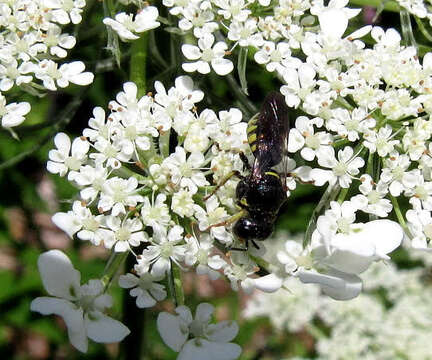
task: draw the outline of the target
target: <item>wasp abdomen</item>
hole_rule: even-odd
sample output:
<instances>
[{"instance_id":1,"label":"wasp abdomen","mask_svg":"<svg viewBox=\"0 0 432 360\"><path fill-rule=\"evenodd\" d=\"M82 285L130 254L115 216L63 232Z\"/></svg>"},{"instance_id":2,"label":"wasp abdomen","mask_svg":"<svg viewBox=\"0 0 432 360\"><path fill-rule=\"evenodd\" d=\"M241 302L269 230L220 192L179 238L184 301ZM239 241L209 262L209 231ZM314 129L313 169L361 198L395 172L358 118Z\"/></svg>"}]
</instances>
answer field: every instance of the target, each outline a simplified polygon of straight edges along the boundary
<instances>
[{"instance_id":1,"label":"wasp abdomen","mask_svg":"<svg viewBox=\"0 0 432 360\"><path fill-rule=\"evenodd\" d=\"M248 217L243 217L236 222L233 228L233 232L238 238L246 240L246 241L254 239L255 240L264 240L272 234L274 226L274 219L269 219L266 217L262 217L259 219Z\"/></svg>"}]
</instances>

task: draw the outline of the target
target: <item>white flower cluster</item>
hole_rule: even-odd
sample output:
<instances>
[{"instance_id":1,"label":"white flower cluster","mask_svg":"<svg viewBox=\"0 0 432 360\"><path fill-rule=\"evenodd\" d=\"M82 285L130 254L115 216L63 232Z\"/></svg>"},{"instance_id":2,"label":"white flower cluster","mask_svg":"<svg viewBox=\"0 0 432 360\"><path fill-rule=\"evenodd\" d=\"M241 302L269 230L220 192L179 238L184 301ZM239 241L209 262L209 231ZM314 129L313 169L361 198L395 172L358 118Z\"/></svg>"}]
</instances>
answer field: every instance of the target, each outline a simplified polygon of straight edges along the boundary
<instances>
[{"instance_id":1,"label":"white flower cluster","mask_svg":"<svg viewBox=\"0 0 432 360\"><path fill-rule=\"evenodd\" d=\"M1 123L3 127L9 128L19 125L24 121L24 117L30 110L30 104L26 102L5 104L7 101L4 94L15 86L32 87L39 91L41 87L54 92L58 87L65 88L71 83L79 85L89 85L93 80L93 74L84 71L86 66L80 61L59 64L59 60L64 59L67 55L67 51L75 46L76 41L75 36L62 32L62 26L69 24L79 24L82 19L81 14L85 5L85 0L19 0L15 1L1 0L0 5L0 101L0 109Z\"/></svg>"},{"instance_id":2,"label":"white flower cluster","mask_svg":"<svg viewBox=\"0 0 432 360\"><path fill-rule=\"evenodd\" d=\"M188 76L176 78L175 85L167 91L160 82L155 82L155 94L137 98L137 86L131 82L124 84L123 90L109 105L110 112L107 117L102 108L95 108L83 135L71 141L65 133L58 133L54 140L56 149L50 151L47 167L50 172L65 176L80 189L80 199L75 201L70 211L53 215L53 222L71 236L120 252L131 251L136 255L135 275L129 274L121 278L120 285L125 288L132 288L131 295L137 297L137 305L141 307L152 306L166 296L165 290L153 282L161 281L174 266L195 268L199 275L207 274L213 279L219 278L221 270L230 280L235 290L239 285L248 292L258 287L266 291L273 291L280 286L280 281L271 274L260 278L253 276L259 268L246 252L235 253L228 262L218 253L216 245L228 248L237 241L225 226L208 227L222 222L237 211L234 205L237 178L232 178L213 196L206 200L204 198L225 176L234 170L243 172L243 165L239 152L247 152L246 127L240 111L234 108L217 114L207 108L198 114L195 104L205 96L201 91L193 89L193 82Z\"/></svg>"},{"instance_id":3,"label":"white flower cluster","mask_svg":"<svg viewBox=\"0 0 432 360\"><path fill-rule=\"evenodd\" d=\"M421 61L415 47L402 47L400 34L394 29L384 30L379 27L366 26L348 35L344 35L350 19L359 14L360 10L346 8L348 0L331 0L326 7L322 1L275 1L272 7L266 7L269 2L207 1L176 2L167 0L163 3L169 7L171 13L180 17L179 28L185 31L191 30L198 40L198 46L187 44L182 46L183 53L190 62L182 64L185 71L208 73L212 67L220 76L229 73L234 67L226 58L229 41L241 47L256 47L255 61L265 66L268 71L276 73L285 83L280 90L290 107L300 107L307 115L294 120L289 139L289 151L294 154L300 167L291 171L292 175L303 181L319 186L326 184L339 186L344 189L352 187L356 193L350 200L350 208L369 214L373 218L386 218L396 205L399 212L397 197L407 198L413 208L406 214L414 247L426 248L431 238L432 161L430 156L432 129L430 123L432 96L430 92L432 79L432 53L427 53ZM374 42L373 46L367 46L360 38L369 33Z\"/></svg>"},{"instance_id":4,"label":"white flower cluster","mask_svg":"<svg viewBox=\"0 0 432 360\"><path fill-rule=\"evenodd\" d=\"M414 359L425 360L430 358L430 346L429 333L432 322L432 313L430 307L430 300L432 289L425 276L426 270L422 266L403 271L392 264L374 263L362 276L365 282L365 291L356 298L347 302L336 301L320 294L317 287L306 287L294 278L287 279L284 284L284 288L272 294L258 292L250 299L244 312L245 318L268 317L276 330L286 330L293 333L304 330L316 339L316 358L334 360L365 358L363 359ZM315 331L322 323L329 331Z\"/></svg>"},{"instance_id":5,"label":"white flower cluster","mask_svg":"<svg viewBox=\"0 0 432 360\"><path fill-rule=\"evenodd\" d=\"M139 8L136 15L129 13L121 12L116 14L114 19L108 17L103 19L103 23L108 26L109 26L117 33L121 40L126 41L135 40L139 38L139 34L152 29L156 28L161 24L157 20L159 13L158 8L154 6L146 6L143 8Z\"/></svg>"}]
</instances>

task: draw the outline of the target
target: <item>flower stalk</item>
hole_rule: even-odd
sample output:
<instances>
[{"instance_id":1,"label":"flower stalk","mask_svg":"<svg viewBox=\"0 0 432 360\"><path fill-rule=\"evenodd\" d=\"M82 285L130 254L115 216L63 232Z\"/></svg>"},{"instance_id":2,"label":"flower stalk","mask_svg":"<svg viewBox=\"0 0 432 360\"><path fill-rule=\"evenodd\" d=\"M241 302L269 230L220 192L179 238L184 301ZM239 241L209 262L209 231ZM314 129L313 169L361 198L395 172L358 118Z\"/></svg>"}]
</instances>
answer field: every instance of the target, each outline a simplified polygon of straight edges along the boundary
<instances>
[{"instance_id":1,"label":"flower stalk","mask_svg":"<svg viewBox=\"0 0 432 360\"><path fill-rule=\"evenodd\" d=\"M328 186L326 190L320 200L318 204L313 211L308 224L303 242L303 246L304 248L310 243L313 231L316 229L316 222L319 214L325 209L329 206L330 202L334 200L340 191L340 186L336 183Z\"/></svg>"}]
</instances>

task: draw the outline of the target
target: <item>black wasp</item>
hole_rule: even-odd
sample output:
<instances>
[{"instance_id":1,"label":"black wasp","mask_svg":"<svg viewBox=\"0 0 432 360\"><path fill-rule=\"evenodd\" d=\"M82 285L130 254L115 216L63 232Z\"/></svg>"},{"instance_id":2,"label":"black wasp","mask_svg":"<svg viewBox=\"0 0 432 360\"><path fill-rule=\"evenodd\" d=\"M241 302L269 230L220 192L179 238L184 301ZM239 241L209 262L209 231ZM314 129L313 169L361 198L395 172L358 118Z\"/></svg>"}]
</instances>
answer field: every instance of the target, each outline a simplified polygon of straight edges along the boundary
<instances>
[{"instance_id":1,"label":"black wasp","mask_svg":"<svg viewBox=\"0 0 432 360\"><path fill-rule=\"evenodd\" d=\"M252 153L255 159L251 167L245 155L241 154L245 166L251 173L247 176L241 176L237 171L230 174L215 190L212 194L227 181L229 177L235 175L240 178L236 191L237 205L241 208L240 212L224 222L212 226L220 226L235 222L233 229L234 235L245 242L247 250L249 240L257 248L255 240L260 241L264 240L272 234L279 210L287 199L286 193L287 157L287 147L289 127L288 108L283 97L280 93L272 92L265 99L259 113L252 117L248 124L247 130L248 142ZM274 168L280 167L279 171Z\"/></svg>"}]
</instances>

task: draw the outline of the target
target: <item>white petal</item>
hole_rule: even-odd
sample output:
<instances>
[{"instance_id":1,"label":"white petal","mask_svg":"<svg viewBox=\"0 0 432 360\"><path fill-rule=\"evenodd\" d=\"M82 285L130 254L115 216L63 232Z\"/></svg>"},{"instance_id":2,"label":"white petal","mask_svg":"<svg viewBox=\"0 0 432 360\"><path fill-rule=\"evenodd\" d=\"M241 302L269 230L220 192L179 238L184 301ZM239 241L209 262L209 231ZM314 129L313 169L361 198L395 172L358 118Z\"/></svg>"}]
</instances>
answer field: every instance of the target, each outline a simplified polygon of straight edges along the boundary
<instances>
[{"instance_id":1,"label":"white petal","mask_svg":"<svg viewBox=\"0 0 432 360\"><path fill-rule=\"evenodd\" d=\"M270 274L256 279L254 279L255 287L260 290L264 292L271 293L277 291L282 285L282 280L274 274Z\"/></svg>"},{"instance_id":2,"label":"white petal","mask_svg":"<svg viewBox=\"0 0 432 360\"><path fill-rule=\"evenodd\" d=\"M137 297L136 301L136 305L140 308L146 308L154 306L156 304L156 300L149 295L148 291L136 288L131 290L130 294ZM138 297L134 293L139 293Z\"/></svg>"},{"instance_id":3,"label":"white petal","mask_svg":"<svg viewBox=\"0 0 432 360\"><path fill-rule=\"evenodd\" d=\"M181 49L185 57L189 60L196 60L200 58L201 57L201 53L200 49L196 46L189 44L184 44Z\"/></svg>"},{"instance_id":4,"label":"white petal","mask_svg":"<svg viewBox=\"0 0 432 360\"><path fill-rule=\"evenodd\" d=\"M93 316L93 314L89 314L85 321L85 325L87 330L87 334L89 338L96 342L103 343L110 343L122 341L130 332L128 328L120 322L112 318L107 316L100 313L96 316Z\"/></svg>"},{"instance_id":5,"label":"white petal","mask_svg":"<svg viewBox=\"0 0 432 360\"><path fill-rule=\"evenodd\" d=\"M230 60L221 58L218 58L211 61L211 64L213 68L217 74L223 76L228 74L232 71L234 67L232 62Z\"/></svg>"},{"instance_id":6,"label":"white petal","mask_svg":"<svg viewBox=\"0 0 432 360\"><path fill-rule=\"evenodd\" d=\"M176 360L204 360L202 359L211 360L232 360L237 359L241 352L241 348L237 344L229 343L224 343L210 342L206 340L202 339L190 339L184 346L182 350Z\"/></svg>"},{"instance_id":7,"label":"white petal","mask_svg":"<svg viewBox=\"0 0 432 360\"><path fill-rule=\"evenodd\" d=\"M362 288L362 280L356 275L346 274L335 270L331 270L326 274L322 274L310 271L301 270L297 273L300 280L305 283L314 283L319 284L325 294L336 300L349 300L358 296Z\"/></svg>"},{"instance_id":8,"label":"white petal","mask_svg":"<svg viewBox=\"0 0 432 360\"><path fill-rule=\"evenodd\" d=\"M343 10L342 9L338 9L332 8L334 9L328 9L324 11L318 16L320 24L322 31L326 36L330 36L333 38L341 38L345 31L348 25L348 19Z\"/></svg>"},{"instance_id":9,"label":"white petal","mask_svg":"<svg viewBox=\"0 0 432 360\"><path fill-rule=\"evenodd\" d=\"M54 141L54 142L56 146L61 153L66 156L68 155L71 147L71 142L69 137L64 133L59 133L55 136Z\"/></svg>"},{"instance_id":10,"label":"white petal","mask_svg":"<svg viewBox=\"0 0 432 360\"><path fill-rule=\"evenodd\" d=\"M324 263L342 272L353 274L359 274L365 271L375 259L375 246L366 239L360 238L354 235L350 235L336 234L331 241L331 247L334 248L331 255L324 261Z\"/></svg>"},{"instance_id":11,"label":"white petal","mask_svg":"<svg viewBox=\"0 0 432 360\"><path fill-rule=\"evenodd\" d=\"M209 322L214 311L214 306L210 304L206 303L202 303L198 305L196 309L195 320L197 320L202 323L209 323Z\"/></svg>"},{"instance_id":12,"label":"white petal","mask_svg":"<svg viewBox=\"0 0 432 360\"><path fill-rule=\"evenodd\" d=\"M387 254L399 247L403 239L404 235L402 227L397 223L393 221L384 219L382 220L376 220L366 223L361 233L364 239L368 239L374 243L376 249L376 253L379 257Z\"/></svg>"},{"instance_id":13,"label":"white petal","mask_svg":"<svg viewBox=\"0 0 432 360\"><path fill-rule=\"evenodd\" d=\"M61 316L63 318L68 329L69 337L72 345L82 352L86 352L88 344L86 332L84 326L84 322L82 309L77 307L67 300L48 297L38 297L32 301L30 308L32 311L36 311L44 315L49 315L53 314Z\"/></svg>"},{"instance_id":14,"label":"white petal","mask_svg":"<svg viewBox=\"0 0 432 360\"><path fill-rule=\"evenodd\" d=\"M239 330L238 324L234 321L222 321L216 324L210 324L207 328L206 334L209 340L217 342L229 342L235 338Z\"/></svg>"},{"instance_id":15,"label":"white petal","mask_svg":"<svg viewBox=\"0 0 432 360\"><path fill-rule=\"evenodd\" d=\"M119 278L119 282L118 282L120 287L128 289L128 288L132 288L138 285L139 281L139 279L134 275L130 273L129 273L125 275L121 275Z\"/></svg>"},{"instance_id":16,"label":"white petal","mask_svg":"<svg viewBox=\"0 0 432 360\"><path fill-rule=\"evenodd\" d=\"M157 327L160 335L165 344L178 353L188 337L188 332L181 329L180 325L180 321L179 317L165 312L159 314L157 321Z\"/></svg>"},{"instance_id":17,"label":"white petal","mask_svg":"<svg viewBox=\"0 0 432 360\"><path fill-rule=\"evenodd\" d=\"M80 286L80 272L75 269L67 256L62 252L58 250L51 250L40 255L38 261L38 266L42 281L47 292L51 295L62 298L72 300L76 299Z\"/></svg>"},{"instance_id":18,"label":"white petal","mask_svg":"<svg viewBox=\"0 0 432 360\"><path fill-rule=\"evenodd\" d=\"M82 228L82 225L79 220L72 212L67 212L69 213L57 213L53 215L52 220L55 225L65 232L72 238L74 234Z\"/></svg>"},{"instance_id":19,"label":"white petal","mask_svg":"<svg viewBox=\"0 0 432 360\"><path fill-rule=\"evenodd\" d=\"M297 129L294 128L290 130L289 134L288 147L288 151L292 153L296 152L303 147L305 143L305 139Z\"/></svg>"}]
</instances>

